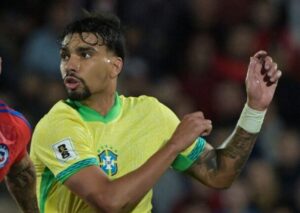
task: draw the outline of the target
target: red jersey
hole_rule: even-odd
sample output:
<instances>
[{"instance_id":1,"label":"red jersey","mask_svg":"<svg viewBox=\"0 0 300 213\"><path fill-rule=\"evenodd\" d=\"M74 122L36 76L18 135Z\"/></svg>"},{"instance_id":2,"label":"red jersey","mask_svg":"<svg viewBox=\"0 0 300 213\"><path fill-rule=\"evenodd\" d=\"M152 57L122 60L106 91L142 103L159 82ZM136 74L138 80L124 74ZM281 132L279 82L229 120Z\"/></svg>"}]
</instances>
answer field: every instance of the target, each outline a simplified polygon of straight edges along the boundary
<instances>
[{"instance_id":1,"label":"red jersey","mask_svg":"<svg viewBox=\"0 0 300 213\"><path fill-rule=\"evenodd\" d=\"M28 122L22 114L7 106L4 102L0 100L0 182L6 176L11 166L15 163L21 160L24 156L27 150L27 146L31 138L31 128Z\"/></svg>"}]
</instances>

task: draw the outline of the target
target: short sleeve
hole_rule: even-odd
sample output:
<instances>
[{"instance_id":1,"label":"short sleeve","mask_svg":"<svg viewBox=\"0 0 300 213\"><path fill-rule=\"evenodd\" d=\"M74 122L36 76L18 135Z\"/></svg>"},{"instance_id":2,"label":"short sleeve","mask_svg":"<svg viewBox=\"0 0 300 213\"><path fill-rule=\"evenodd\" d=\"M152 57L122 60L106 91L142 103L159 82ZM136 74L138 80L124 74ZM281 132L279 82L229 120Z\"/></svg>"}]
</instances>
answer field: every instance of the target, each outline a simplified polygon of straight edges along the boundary
<instances>
[{"instance_id":1,"label":"short sleeve","mask_svg":"<svg viewBox=\"0 0 300 213\"><path fill-rule=\"evenodd\" d=\"M193 144L177 156L173 163L172 164L172 168L178 171L184 171L191 167L194 163L199 157L202 153L205 147L206 143L205 139L201 137L199 137Z\"/></svg>"},{"instance_id":2,"label":"short sleeve","mask_svg":"<svg viewBox=\"0 0 300 213\"><path fill-rule=\"evenodd\" d=\"M184 171L191 167L193 164L199 157L203 151L205 147L206 142L204 138L199 137L194 143L177 156L175 160L172 164L172 168L178 171ZM166 143L168 139L169 140L176 129L180 122L178 118L172 110L171 110L166 106L162 104L160 104L160 110L162 114L160 117L163 118L161 122L165 128L165 133L167 137Z\"/></svg>"},{"instance_id":3,"label":"short sleeve","mask_svg":"<svg viewBox=\"0 0 300 213\"><path fill-rule=\"evenodd\" d=\"M17 148L19 149L19 153L15 160L15 162L19 162L24 157L27 152L27 149L30 142L31 138L32 131L28 121L23 117L23 121L22 119L18 124L17 131L18 139L16 143Z\"/></svg>"},{"instance_id":4,"label":"short sleeve","mask_svg":"<svg viewBox=\"0 0 300 213\"><path fill-rule=\"evenodd\" d=\"M180 121L179 119L173 111L169 108L163 104L159 102L158 101L159 105L159 110L160 114L159 116L161 125L165 132L163 133L167 136L168 140L172 135L174 132Z\"/></svg>"},{"instance_id":5,"label":"short sleeve","mask_svg":"<svg viewBox=\"0 0 300 213\"><path fill-rule=\"evenodd\" d=\"M43 121L44 125L37 126L33 134L31 150L32 154L40 160L54 175L58 181L63 182L69 177L83 168L92 165L99 165L99 161L96 157L95 151L93 148L92 137L89 130L84 123L71 118L66 117L63 119L50 119Z\"/></svg>"},{"instance_id":6,"label":"short sleeve","mask_svg":"<svg viewBox=\"0 0 300 213\"><path fill-rule=\"evenodd\" d=\"M10 155L10 160L11 164L18 162L22 159L27 151L27 145L29 144L31 137L31 128L28 122L22 114L6 106L6 107L2 112L0 119L1 120L0 127L0 131L3 136L3 139L8 146L11 154Z\"/></svg>"}]
</instances>

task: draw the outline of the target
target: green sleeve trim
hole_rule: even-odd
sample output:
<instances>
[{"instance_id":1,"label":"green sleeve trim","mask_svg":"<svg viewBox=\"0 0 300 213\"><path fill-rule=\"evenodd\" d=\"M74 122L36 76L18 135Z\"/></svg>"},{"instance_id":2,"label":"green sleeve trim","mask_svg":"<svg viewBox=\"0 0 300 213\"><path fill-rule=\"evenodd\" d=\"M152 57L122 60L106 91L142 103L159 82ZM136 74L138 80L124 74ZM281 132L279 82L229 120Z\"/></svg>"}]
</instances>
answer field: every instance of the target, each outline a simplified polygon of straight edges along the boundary
<instances>
[{"instance_id":1,"label":"green sleeve trim","mask_svg":"<svg viewBox=\"0 0 300 213\"><path fill-rule=\"evenodd\" d=\"M59 182L63 183L71 176L76 173L83 168L89 166L94 165L98 166L99 164L98 160L95 158L90 158L77 162L69 167L65 170L59 173L56 177L56 178Z\"/></svg>"},{"instance_id":2,"label":"green sleeve trim","mask_svg":"<svg viewBox=\"0 0 300 213\"><path fill-rule=\"evenodd\" d=\"M199 137L196 142L196 144L192 151L186 156L182 154L179 154L176 158L172 164L172 167L174 170L181 171L181 172L186 170L192 166L195 161L196 161L203 151L206 143L205 139Z\"/></svg>"},{"instance_id":3,"label":"green sleeve trim","mask_svg":"<svg viewBox=\"0 0 300 213\"><path fill-rule=\"evenodd\" d=\"M43 172L40 184L40 188L39 195L40 193L39 204L40 212L43 213L45 212L45 205L48 195L48 194L52 187L55 183L56 181L52 172L46 167Z\"/></svg>"}]
</instances>

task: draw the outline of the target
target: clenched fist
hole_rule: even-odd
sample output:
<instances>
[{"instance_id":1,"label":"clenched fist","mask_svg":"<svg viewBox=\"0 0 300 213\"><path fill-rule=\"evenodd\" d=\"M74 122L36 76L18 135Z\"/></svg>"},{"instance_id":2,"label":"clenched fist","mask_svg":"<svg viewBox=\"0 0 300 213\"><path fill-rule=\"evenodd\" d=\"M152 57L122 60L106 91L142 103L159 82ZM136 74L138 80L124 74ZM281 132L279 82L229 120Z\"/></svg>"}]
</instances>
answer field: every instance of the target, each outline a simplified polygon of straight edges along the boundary
<instances>
[{"instance_id":1,"label":"clenched fist","mask_svg":"<svg viewBox=\"0 0 300 213\"><path fill-rule=\"evenodd\" d=\"M176 147L179 153L185 149L191 145L199 136L205 136L209 135L212 129L212 124L211 120L205 118L202 112L198 111L200 112L196 112L189 114L185 115L184 117L176 129L171 138L170 143L172 143L177 146Z\"/></svg>"}]
</instances>

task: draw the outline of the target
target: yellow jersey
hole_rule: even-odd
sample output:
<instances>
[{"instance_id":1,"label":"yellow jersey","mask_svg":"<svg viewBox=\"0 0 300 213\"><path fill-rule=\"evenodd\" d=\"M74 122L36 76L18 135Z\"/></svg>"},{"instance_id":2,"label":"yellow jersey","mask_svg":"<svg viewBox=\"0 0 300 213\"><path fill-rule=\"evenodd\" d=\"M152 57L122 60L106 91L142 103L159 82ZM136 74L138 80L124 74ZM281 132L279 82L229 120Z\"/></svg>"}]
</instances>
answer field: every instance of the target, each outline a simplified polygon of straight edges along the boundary
<instances>
[{"instance_id":1,"label":"yellow jersey","mask_svg":"<svg viewBox=\"0 0 300 213\"><path fill-rule=\"evenodd\" d=\"M99 166L107 175L112 180L120 177L137 169L143 164L168 141L177 126L179 121L175 114L168 108L153 97L144 96L136 97L127 97L116 95L114 104L110 111L104 117L92 109L83 105L76 101L67 100L56 103L52 108L39 122L36 126L32 138L30 155L35 165L37 176L37 193L39 206L41 213L90 213L95 211L89 205L80 198L74 194L62 183L85 166L95 165ZM205 145L205 139L199 138L196 142L177 158L174 164L175 169L184 170L188 167L196 160L203 150ZM152 206L151 202L152 196L152 189L143 198L133 211L137 213L144 213L151 212Z\"/></svg>"}]
</instances>

